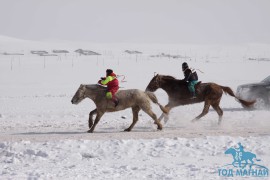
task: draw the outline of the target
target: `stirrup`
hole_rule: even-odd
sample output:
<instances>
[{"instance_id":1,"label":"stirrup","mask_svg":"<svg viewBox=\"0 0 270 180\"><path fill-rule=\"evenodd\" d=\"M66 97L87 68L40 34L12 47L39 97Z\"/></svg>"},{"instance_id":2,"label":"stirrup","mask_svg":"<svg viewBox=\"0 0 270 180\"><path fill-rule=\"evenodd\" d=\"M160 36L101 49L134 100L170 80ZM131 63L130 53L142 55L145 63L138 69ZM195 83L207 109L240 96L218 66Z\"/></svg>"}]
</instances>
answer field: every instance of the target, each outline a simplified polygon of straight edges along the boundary
<instances>
[{"instance_id":1,"label":"stirrup","mask_svg":"<svg viewBox=\"0 0 270 180\"><path fill-rule=\"evenodd\" d=\"M196 99L198 97L195 96L193 96L189 99Z\"/></svg>"}]
</instances>

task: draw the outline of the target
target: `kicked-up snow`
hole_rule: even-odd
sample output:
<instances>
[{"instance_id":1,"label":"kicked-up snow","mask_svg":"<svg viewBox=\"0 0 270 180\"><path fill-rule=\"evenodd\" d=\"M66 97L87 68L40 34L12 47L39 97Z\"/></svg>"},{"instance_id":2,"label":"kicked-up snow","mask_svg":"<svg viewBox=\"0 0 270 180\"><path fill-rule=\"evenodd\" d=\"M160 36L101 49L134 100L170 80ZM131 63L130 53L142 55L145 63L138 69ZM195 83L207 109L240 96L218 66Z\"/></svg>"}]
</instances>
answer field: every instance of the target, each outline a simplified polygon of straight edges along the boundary
<instances>
[{"instance_id":1,"label":"kicked-up snow","mask_svg":"<svg viewBox=\"0 0 270 180\"><path fill-rule=\"evenodd\" d=\"M219 171L225 165L233 162L233 156L224 152L230 148L239 148L239 142L243 145L245 151L254 153L260 161L254 163L270 168L270 124L269 120L270 114L269 108L257 110L245 110L234 98L224 94L221 101L221 107L224 113L221 125L217 125L218 115L212 108L209 113L197 122L191 123L192 119L202 112L203 103L178 107L171 111L169 120L166 124L162 120L163 130L159 132L152 119L142 111L139 115L139 120L131 132L122 132L132 121L132 109L111 113L107 113L102 117L93 134L87 133L89 112L96 107L91 100L87 99L77 105L71 105L71 99L80 84L94 84L104 75L107 68L113 68L116 74L123 75L119 78L121 89L128 89L135 88L144 90L155 73L173 76L180 79L184 77L181 71L181 64L186 61L192 67L197 69L200 80L204 82L214 82L221 85L231 87L235 92L238 85L247 83L260 81L269 75L269 68L270 62L249 60L249 58L270 58L269 45L257 45L253 44L234 46L148 45L111 44L61 43L48 43L21 41L0 37L0 158L0 179L222 179L228 176L220 176ZM32 50L44 50L50 52L55 49L67 49L70 53L54 56L40 56L29 53ZM166 105L168 97L164 91L158 89L155 93L161 104ZM90 56L80 55L73 51L80 48L93 51L102 54ZM161 111L157 106L152 103L153 111L160 117ZM126 50L142 52L142 54L127 54ZM19 53L25 55L4 55L2 52ZM242 178L229 176L229 178Z\"/></svg>"}]
</instances>

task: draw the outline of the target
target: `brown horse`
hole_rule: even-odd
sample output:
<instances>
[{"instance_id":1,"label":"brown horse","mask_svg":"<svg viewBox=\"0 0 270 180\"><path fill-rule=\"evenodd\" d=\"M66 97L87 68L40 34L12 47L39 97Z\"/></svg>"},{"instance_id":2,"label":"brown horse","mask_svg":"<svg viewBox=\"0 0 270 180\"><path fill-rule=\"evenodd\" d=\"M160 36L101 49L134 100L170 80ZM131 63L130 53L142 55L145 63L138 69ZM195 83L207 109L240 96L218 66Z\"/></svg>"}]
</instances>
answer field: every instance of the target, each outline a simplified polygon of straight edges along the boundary
<instances>
[{"instance_id":1,"label":"brown horse","mask_svg":"<svg viewBox=\"0 0 270 180\"><path fill-rule=\"evenodd\" d=\"M146 92L136 89L123 90L119 90L116 95L119 100L119 104L115 107L113 102L105 97L106 91L106 87L94 84L92 85L80 85L80 86L71 100L72 104L77 104L81 102L84 98L89 98L93 100L97 108L90 112L89 117L89 130L88 132L92 133L101 118L105 112L113 112L123 110L127 108L132 108L133 116L133 123L124 131L131 131L134 126L138 120L138 114L141 109L153 119L157 125L159 130L161 130L162 126L158 120L156 116L151 109L151 101L156 104L158 104L163 113L167 113L165 108L159 104L157 99L154 93L150 92ZM92 118L96 113L96 117L94 123Z\"/></svg>"},{"instance_id":2,"label":"brown horse","mask_svg":"<svg viewBox=\"0 0 270 180\"><path fill-rule=\"evenodd\" d=\"M223 86L213 83L199 83L195 86L197 97L193 99L192 95L188 89L187 82L183 80L178 80L171 76L166 76L156 74L152 79L145 90L153 92L159 88L163 89L168 94L169 98L169 103L165 107L169 113L170 110L176 106L185 105L202 102L204 102L204 107L202 113L193 120L194 121L199 119L208 113L210 105L212 106L219 116L219 120L218 122L220 125L222 118L223 112L219 105L223 92L230 95L234 97L243 105L248 107L254 104L255 101L250 102L237 98L231 89L231 88ZM159 121L161 121L165 114L164 113L159 117ZM165 123L166 121L169 119L165 119Z\"/></svg>"}]
</instances>

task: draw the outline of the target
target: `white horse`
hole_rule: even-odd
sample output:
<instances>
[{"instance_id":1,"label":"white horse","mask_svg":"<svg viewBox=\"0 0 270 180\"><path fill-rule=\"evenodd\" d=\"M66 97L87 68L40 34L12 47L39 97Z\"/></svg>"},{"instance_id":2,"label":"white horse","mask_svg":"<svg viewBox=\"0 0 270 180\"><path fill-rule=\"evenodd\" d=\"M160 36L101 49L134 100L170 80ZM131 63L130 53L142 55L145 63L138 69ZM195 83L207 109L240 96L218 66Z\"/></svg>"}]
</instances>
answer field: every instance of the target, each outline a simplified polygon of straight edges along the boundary
<instances>
[{"instance_id":1,"label":"white horse","mask_svg":"<svg viewBox=\"0 0 270 180\"><path fill-rule=\"evenodd\" d=\"M123 110L127 108L132 108L133 116L133 123L124 131L131 131L134 126L138 120L138 114L141 109L152 118L157 126L158 131L162 129L161 123L157 120L157 116L152 110L151 105L151 101L156 104L158 104L161 110L165 113L167 113L166 109L161 105L159 104L157 99L155 95L150 92L146 92L136 89L123 90L119 90L116 94L117 99L119 100L119 104L115 107L113 102L107 99L105 93L106 95L106 87L101 86L96 84L90 85L80 85L80 86L71 100L72 104L76 104L80 103L83 99L88 98L94 101L95 105L96 105L96 109L92 110L89 115L89 128L88 133L92 133L101 118L105 112L113 112ZM96 117L94 123L92 118L96 113Z\"/></svg>"}]
</instances>

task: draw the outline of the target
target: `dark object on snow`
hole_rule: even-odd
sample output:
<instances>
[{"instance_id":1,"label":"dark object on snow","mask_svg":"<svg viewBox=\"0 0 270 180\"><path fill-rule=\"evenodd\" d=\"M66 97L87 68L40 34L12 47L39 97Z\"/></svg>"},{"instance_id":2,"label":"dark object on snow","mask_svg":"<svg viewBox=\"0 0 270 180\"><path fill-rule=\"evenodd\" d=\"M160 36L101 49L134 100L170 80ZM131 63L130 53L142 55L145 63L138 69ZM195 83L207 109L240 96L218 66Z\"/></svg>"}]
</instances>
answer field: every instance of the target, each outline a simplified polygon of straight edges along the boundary
<instances>
[{"instance_id":1,"label":"dark object on snow","mask_svg":"<svg viewBox=\"0 0 270 180\"><path fill-rule=\"evenodd\" d=\"M236 95L241 98L243 98L249 100L256 100L256 102L253 107L253 108L260 109L266 108L270 106L270 76L268 76L268 77L261 81L262 82L247 84L239 85L237 89Z\"/></svg>"},{"instance_id":2,"label":"dark object on snow","mask_svg":"<svg viewBox=\"0 0 270 180\"><path fill-rule=\"evenodd\" d=\"M81 55L102 55L98 53L93 51L80 49L76 49L78 50L73 51L80 54Z\"/></svg>"},{"instance_id":3,"label":"dark object on snow","mask_svg":"<svg viewBox=\"0 0 270 180\"><path fill-rule=\"evenodd\" d=\"M52 50L53 53L64 53L65 54L70 52L66 50L65 50Z\"/></svg>"},{"instance_id":4,"label":"dark object on snow","mask_svg":"<svg viewBox=\"0 0 270 180\"><path fill-rule=\"evenodd\" d=\"M5 55L25 55L22 53L11 53L10 53L5 52L1 54Z\"/></svg>"},{"instance_id":5,"label":"dark object on snow","mask_svg":"<svg viewBox=\"0 0 270 180\"><path fill-rule=\"evenodd\" d=\"M48 52L46 51L41 50L39 51L29 51L33 54L42 55L40 54L44 55L42 54L48 54Z\"/></svg>"},{"instance_id":6,"label":"dark object on snow","mask_svg":"<svg viewBox=\"0 0 270 180\"><path fill-rule=\"evenodd\" d=\"M38 54L41 56L57 56L59 55L53 54Z\"/></svg>"},{"instance_id":7,"label":"dark object on snow","mask_svg":"<svg viewBox=\"0 0 270 180\"><path fill-rule=\"evenodd\" d=\"M130 54L142 54L142 52L138 51L125 50L124 52Z\"/></svg>"}]
</instances>

